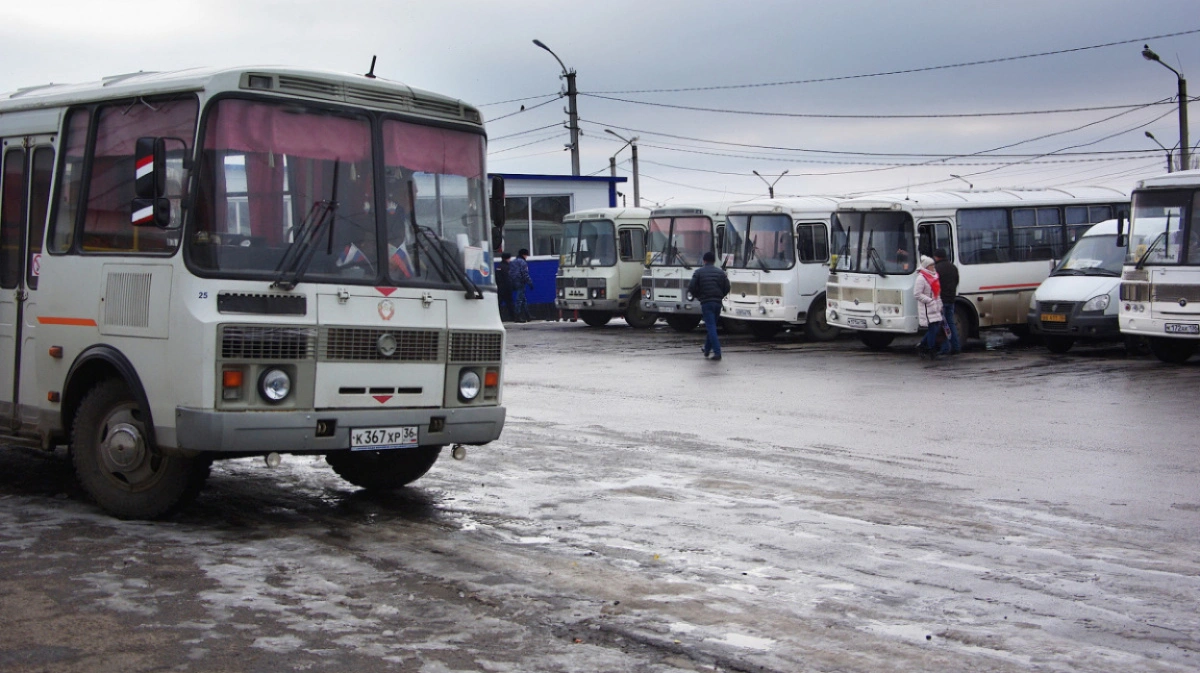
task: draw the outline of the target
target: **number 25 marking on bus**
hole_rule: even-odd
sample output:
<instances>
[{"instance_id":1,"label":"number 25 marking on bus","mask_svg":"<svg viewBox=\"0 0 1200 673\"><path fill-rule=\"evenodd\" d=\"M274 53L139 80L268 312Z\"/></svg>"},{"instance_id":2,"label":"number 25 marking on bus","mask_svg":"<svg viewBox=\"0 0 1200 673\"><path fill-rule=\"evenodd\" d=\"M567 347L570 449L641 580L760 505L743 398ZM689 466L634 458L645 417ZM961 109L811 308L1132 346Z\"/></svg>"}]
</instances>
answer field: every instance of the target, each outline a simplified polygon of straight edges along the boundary
<instances>
[{"instance_id":1,"label":"number 25 marking on bus","mask_svg":"<svg viewBox=\"0 0 1200 673\"><path fill-rule=\"evenodd\" d=\"M200 299L207 299L209 294L205 291L200 291L198 295L199 300Z\"/></svg>"}]
</instances>

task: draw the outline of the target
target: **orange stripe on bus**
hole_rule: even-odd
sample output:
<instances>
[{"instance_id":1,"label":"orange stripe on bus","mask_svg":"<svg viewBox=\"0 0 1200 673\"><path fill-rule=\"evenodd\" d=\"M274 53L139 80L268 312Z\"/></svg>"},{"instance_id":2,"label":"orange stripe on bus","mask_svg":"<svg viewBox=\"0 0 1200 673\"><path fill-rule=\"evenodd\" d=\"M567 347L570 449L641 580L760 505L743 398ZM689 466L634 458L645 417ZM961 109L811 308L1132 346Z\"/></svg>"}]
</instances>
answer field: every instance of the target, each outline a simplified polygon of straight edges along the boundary
<instances>
[{"instance_id":1,"label":"orange stripe on bus","mask_svg":"<svg viewBox=\"0 0 1200 673\"><path fill-rule=\"evenodd\" d=\"M1004 289L1031 288L1036 288L1041 284L1039 283L1030 284L1027 283L1023 284L1000 285L992 286L980 286L979 291L997 290Z\"/></svg>"},{"instance_id":2,"label":"orange stripe on bus","mask_svg":"<svg viewBox=\"0 0 1200 673\"><path fill-rule=\"evenodd\" d=\"M94 319L82 318L56 317L51 317L39 316L37 321L41 324L96 327L98 325Z\"/></svg>"}]
</instances>

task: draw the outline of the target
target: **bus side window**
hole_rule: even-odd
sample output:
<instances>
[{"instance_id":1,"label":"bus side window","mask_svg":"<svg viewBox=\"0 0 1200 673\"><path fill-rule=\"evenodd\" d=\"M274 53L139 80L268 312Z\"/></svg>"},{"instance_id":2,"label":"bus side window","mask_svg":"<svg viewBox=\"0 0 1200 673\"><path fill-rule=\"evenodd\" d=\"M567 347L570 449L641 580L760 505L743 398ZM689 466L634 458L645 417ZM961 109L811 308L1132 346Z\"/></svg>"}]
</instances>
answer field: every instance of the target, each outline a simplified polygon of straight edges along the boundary
<instances>
[{"instance_id":1,"label":"bus side window","mask_svg":"<svg viewBox=\"0 0 1200 673\"><path fill-rule=\"evenodd\" d=\"M981 209L960 210L957 215L957 230L960 262L964 264L997 263L1009 261L1010 241L1008 211L1003 208L985 208Z\"/></svg>"},{"instance_id":2,"label":"bus side window","mask_svg":"<svg viewBox=\"0 0 1200 673\"><path fill-rule=\"evenodd\" d=\"M23 214L25 209L26 182L25 167L25 150L18 146L5 152L3 156L3 183L0 195L0 288L12 289L17 287L21 276Z\"/></svg>"},{"instance_id":3,"label":"bus side window","mask_svg":"<svg viewBox=\"0 0 1200 673\"><path fill-rule=\"evenodd\" d=\"M33 256L41 253L49 203L55 152L52 147L43 146L35 148L32 160L29 211L29 227L28 258L32 260ZM30 289L37 289L39 277L32 262L28 265L26 282Z\"/></svg>"}]
</instances>

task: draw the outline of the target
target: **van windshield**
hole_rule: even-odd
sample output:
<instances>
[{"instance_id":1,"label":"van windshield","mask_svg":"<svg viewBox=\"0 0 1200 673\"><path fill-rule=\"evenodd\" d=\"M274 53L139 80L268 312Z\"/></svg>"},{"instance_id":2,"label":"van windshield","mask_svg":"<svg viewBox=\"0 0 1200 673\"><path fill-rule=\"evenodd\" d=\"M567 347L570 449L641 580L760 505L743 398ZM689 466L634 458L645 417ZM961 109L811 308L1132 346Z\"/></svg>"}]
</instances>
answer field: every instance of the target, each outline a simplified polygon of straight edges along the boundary
<instances>
[{"instance_id":1,"label":"van windshield","mask_svg":"<svg viewBox=\"0 0 1200 673\"><path fill-rule=\"evenodd\" d=\"M1076 275L1120 276L1126 249L1116 245L1117 236L1113 235L1103 235L1083 236L1071 249L1052 274L1053 276Z\"/></svg>"}]
</instances>

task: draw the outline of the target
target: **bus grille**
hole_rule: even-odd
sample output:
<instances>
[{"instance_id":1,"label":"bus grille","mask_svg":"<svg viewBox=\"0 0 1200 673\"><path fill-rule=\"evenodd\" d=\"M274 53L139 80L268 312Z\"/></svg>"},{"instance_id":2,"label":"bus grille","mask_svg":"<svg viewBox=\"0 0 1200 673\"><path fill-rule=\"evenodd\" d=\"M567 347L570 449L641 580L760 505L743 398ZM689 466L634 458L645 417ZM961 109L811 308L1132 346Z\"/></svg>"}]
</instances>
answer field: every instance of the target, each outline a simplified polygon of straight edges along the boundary
<instances>
[{"instance_id":1,"label":"bus grille","mask_svg":"<svg viewBox=\"0 0 1200 673\"><path fill-rule=\"evenodd\" d=\"M682 289L685 285L681 278L653 278L653 287L657 289Z\"/></svg>"},{"instance_id":2,"label":"bus grille","mask_svg":"<svg viewBox=\"0 0 1200 673\"><path fill-rule=\"evenodd\" d=\"M739 281L729 283L731 285L730 294L743 295L757 295L757 284L753 282Z\"/></svg>"},{"instance_id":3,"label":"bus grille","mask_svg":"<svg viewBox=\"0 0 1200 673\"><path fill-rule=\"evenodd\" d=\"M1160 302L1177 302L1180 300L1185 300L1190 303L1200 301L1200 286L1194 285L1166 284L1159 284L1154 286L1153 301Z\"/></svg>"},{"instance_id":4,"label":"bus grille","mask_svg":"<svg viewBox=\"0 0 1200 673\"><path fill-rule=\"evenodd\" d=\"M450 338L449 361L453 363L476 362L500 362L502 358L502 335L497 332L452 332Z\"/></svg>"},{"instance_id":5,"label":"bus grille","mask_svg":"<svg viewBox=\"0 0 1200 673\"><path fill-rule=\"evenodd\" d=\"M1125 283L1123 282L1120 287L1120 298L1122 301L1145 302L1150 302L1150 285L1142 283Z\"/></svg>"},{"instance_id":6,"label":"bus grille","mask_svg":"<svg viewBox=\"0 0 1200 673\"><path fill-rule=\"evenodd\" d=\"M221 328L221 355L223 359L289 361L298 361L311 359L315 351L316 335L316 328L304 327L273 327L226 325Z\"/></svg>"},{"instance_id":7,"label":"bus grille","mask_svg":"<svg viewBox=\"0 0 1200 673\"><path fill-rule=\"evenodd\" d=\"M328 361L390 361L413 362L437 362L441 360L442 348L441 330L413 330L409 329L391 330L366 328L322 327L321 360ZM385 334L393 335L395 342L395 351L390 355L381 354L380 339Z\"/></svg>"}]
</instances>

